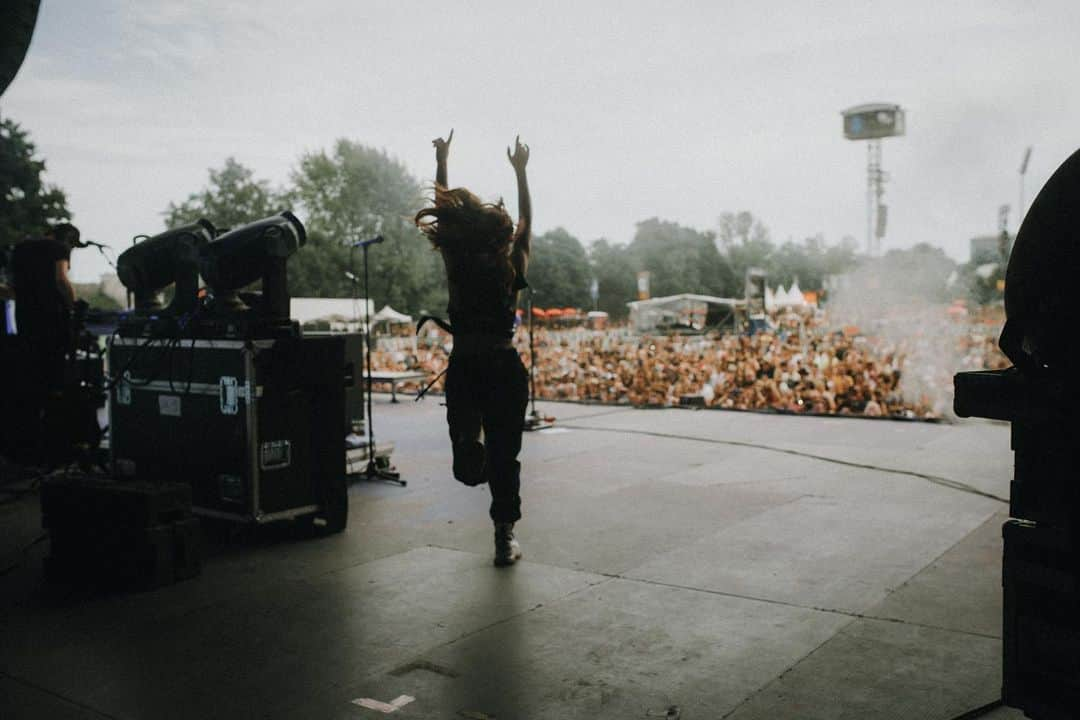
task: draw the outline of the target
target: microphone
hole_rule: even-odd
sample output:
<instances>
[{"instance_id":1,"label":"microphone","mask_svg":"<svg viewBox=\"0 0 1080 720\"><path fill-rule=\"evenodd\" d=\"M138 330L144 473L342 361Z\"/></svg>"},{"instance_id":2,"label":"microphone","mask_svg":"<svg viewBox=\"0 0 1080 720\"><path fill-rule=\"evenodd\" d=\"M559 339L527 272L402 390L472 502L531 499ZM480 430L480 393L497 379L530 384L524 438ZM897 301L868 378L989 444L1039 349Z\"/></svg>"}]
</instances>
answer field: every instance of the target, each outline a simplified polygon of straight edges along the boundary
<instances>
[{"instance_id":1,"label":"microphone","mask_svg":"<svg viewBox=\"0 0 1080 720\"><path fill-rule=\"evenodd\" d=\"M109 246L90 240L80 240L77 246L81 248L90 247L95 247L101 249L109 249Z\"/></svg>"},{"instance_id":2,"label":"microphone","mask_svg":"<svg viewBox=\"0 0 1080 720\"><path fill-rule=\"evenodd\" d=\"M373 238L365 240L356 241L352 243L351 247L366 247L375 244L383 243L384 239L382 235L378 235Z\"/></svg>"},{"instance_id":3,"label":"microphone","mask_svg":"<svg viewBox=\"0 0 1080 720\"><path fill-rule=\"evenodd\" d=\"M355 283L359 282L359 278L350 271L345 271L344 274L349 280Z\"/></svg>"}]
</instances>

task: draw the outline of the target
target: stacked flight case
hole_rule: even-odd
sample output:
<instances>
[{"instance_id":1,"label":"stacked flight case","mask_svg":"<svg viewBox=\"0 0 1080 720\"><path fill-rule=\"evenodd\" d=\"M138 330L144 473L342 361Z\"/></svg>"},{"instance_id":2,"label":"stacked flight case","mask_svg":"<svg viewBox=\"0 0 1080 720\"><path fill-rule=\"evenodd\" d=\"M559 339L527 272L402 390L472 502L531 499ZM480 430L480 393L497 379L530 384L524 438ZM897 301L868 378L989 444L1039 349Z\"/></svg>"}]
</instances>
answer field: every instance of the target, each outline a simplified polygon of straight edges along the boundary
<instances>
[{"instance_id":1,"label":"stacked flight case","mask_svg":"<svg viewBox=\"0 0 1080 720\"><path fill-rule=\"evenodd\" d=\"M344 529L347 518L344 435L341 426L344 415L345 339L333 336L250 339L169 339L121 336L112 340L109 357L110 373L121 378L110 390L110 447L115 475L150 482L189 483L195 514L229 521L263 523L291 518L322 519L330 532Z\"/></svg>"},{"instance_id":2,"label":"stacked flight case","mask_svg":"<svg viewBox=\"0 0 1080 720\"><path fill-rule=\"evenodd\" d=\"M43 481L40 493L43 526L49 531L50 553L44 564L45 578L51 582L74 582L124 588L152 589L195 576L201 571L201 534L198 520L191 515L190 486L176 483L118 482L109 477L86 474L51 476Z\"/></svg>"},{"instance_id":3,"label":"stacked flight case","mask_svg":"<svg viewBox=\"0 0 1080 720\"><path fill-rule=\"evenodd\" d=\"M1028 380L1013 369L1007 371L962 373L955 376L955 402L957 414L1011 421L1011 445L1016 457L1010 496L1010 520L1003 525L1004 550L1003 567L1004 612L1003 625L1003 702L1038 720L1080 717L1080 482L1077 458L1080 447L1080 415L1076 396L1061 380Z\"/></svg>"}]
</instances>

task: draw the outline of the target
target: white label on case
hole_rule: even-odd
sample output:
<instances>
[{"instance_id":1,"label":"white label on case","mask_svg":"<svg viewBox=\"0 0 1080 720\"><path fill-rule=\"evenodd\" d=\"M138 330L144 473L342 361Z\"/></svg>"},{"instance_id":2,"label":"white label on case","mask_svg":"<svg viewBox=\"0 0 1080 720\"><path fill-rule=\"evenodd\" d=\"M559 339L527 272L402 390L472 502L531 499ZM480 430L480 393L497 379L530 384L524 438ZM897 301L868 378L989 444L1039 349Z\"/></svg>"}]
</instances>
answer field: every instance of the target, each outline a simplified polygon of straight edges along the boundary
<instances>
[{"instance_id":1,"label":"white label on case","mask_svg":"<svg viewBox=\"0 0 1080 720\"><path fill-rule=\"evenodd\" d=\"M239 406L239 392L238 381L236 377L228 376L222 376L219 380L219 397L221 413L225 415L234 415L238 414Z\"/></svg>"},{"instance_id":2,"label":"white label on case","mask_svg":"<svg viewBox=\"0 0 1080 720\"><path fill-rule=\"evenodd\" d=\"M131 388L128 382L130 376L129 372L125 372L121 380L117 386L117 402L122 405L131 405L132 400L131 393Z\"/></svg>"},{"instance_id":3,"label":"white label on case","mask_svg":"<svg viewBox=\"0 0 1080 720\"><path fill-rule=\"evenodd\" d=\"M159 395L159 411L161 415L177 417L181 417L181 397L172 395Z\"/></svg>"}]
</instances>

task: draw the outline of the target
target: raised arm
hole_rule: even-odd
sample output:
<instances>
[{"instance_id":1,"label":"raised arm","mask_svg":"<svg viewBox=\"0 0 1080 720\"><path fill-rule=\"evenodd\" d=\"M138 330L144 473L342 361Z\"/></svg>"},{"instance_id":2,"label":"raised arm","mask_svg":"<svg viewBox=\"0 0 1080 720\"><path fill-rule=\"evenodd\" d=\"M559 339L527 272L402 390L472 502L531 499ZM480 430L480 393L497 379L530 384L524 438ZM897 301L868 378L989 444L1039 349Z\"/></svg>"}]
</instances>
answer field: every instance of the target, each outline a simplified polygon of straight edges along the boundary
<instances>
[{"instance_id":1,"label":"raised arm","mask_svg":"<svg viewBox=\"0 0 1080 720\"><path fill-rule=\"evenodd\" d=\"M524 274L530 249L532 214L531 203L526 174L526 167L530 153L528 145L520 142L520 135L515 139L515 147L512 153L509 147L506 154L515 171L517 179L518 193L519 220L515 231L514 244L514 256L516 261L520 263L518 270Z\"/></svg>"},{"instance_id":2,"label":"raised arm","mask_svg":"<svg viewBox=\"0 0 1080 720\"><path fill-rule=\"evenodd\" d=\"M431 141L436 150L437 171L436 174L436 184L443 188L448 188L447 171L447 160L449 151L449 147L453 137L453 129L451 129L449 135L445 140L441 137Z\"/></svg>"}]
</instances>

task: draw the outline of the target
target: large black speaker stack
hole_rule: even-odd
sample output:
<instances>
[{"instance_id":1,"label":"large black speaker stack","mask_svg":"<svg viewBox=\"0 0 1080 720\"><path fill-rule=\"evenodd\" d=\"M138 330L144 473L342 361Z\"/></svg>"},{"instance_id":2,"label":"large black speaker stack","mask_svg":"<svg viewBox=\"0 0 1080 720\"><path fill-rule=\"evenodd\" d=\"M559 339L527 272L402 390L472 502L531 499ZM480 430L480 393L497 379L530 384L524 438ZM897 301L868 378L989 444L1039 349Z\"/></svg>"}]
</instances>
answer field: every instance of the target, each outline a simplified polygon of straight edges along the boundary
<instances>
[{"instance_id":1,"label":"large black speaker stack","mask_svg":"<svg viewBox=\"0 0 1080 720\"><path fill-rule=\"evenodd\" d=\"M1022 224L1006 274L1005 305L1007 320L999 344L1016 366L1005 371L960 373L954 377L956 413L962 417L974 416L1010 421L1015 464L1010 491L1010 519L1004 525L1003 701L1034 719L1080 718L1080 339L1075 330L1078 308L1070 293L1080 269L1080 151L1062 165L1042 189Z\"/></svg>"},{"instance_id":2,"label":"large black speaker stack","mask_svg":"<svg viewBox=\"0 0 1080 720\"><path fill-rule=\"evenodd\" d=\"M364 416L356 416L359 358L346 358L346 342L355 353L357 340L340 336L305 336L290 316L286 260L305 243L306 233L297 217L285 212L224 232L205 220L169 230L133 246L117 259L118 276L134 297L136 307L121 317L108 345L110 475L51 479L42 490L43 521L53 542L46 574L59 578L93 567L92 576L150 588L195 574L200 569L199 518L253 524L290 520L327 532L339 532L347 526L346 436ZM167 305L160 296L170 285L174 291ZM353 402L346 406L346 384Z\"/></svg>"},{"instance_id":3,"label":"large black speaker stack","mask_svg":"<svg viewBox=\"0 0 1080 720\"><path fill-rule=\"evenodd\" d=\"M190 339L171 345L169 340L119 337L112 342L109 365L125 367L124 375L111 391L110 416L112 465L117 476L139 481L187 483L191 488L192 506L198 515L229 521L263 523L294 518L320 522L330 531L343 530L348 516L345 477L344 390L345 340L340 336L317 337Z\"/></svg>"},{"instance_id":4,"label":"large black speaker stack","mask_svg":"<svg viewBox=\"0 0 1080 720\"><path fill-rule=\"evenodd\" d=\"M1060 380L1027 378L1014 368L1006 371L959 373L954 377L956 414L1010 421L1015 464L1010 491L1010 518L1003 526L1003 700L1006 705L1022 709L1030 718L1075 718L1080 710L1080 486L1078 472L1080 465L1080 414L1075 405L1077 398Z\"/></svg>"}]
</instances>

